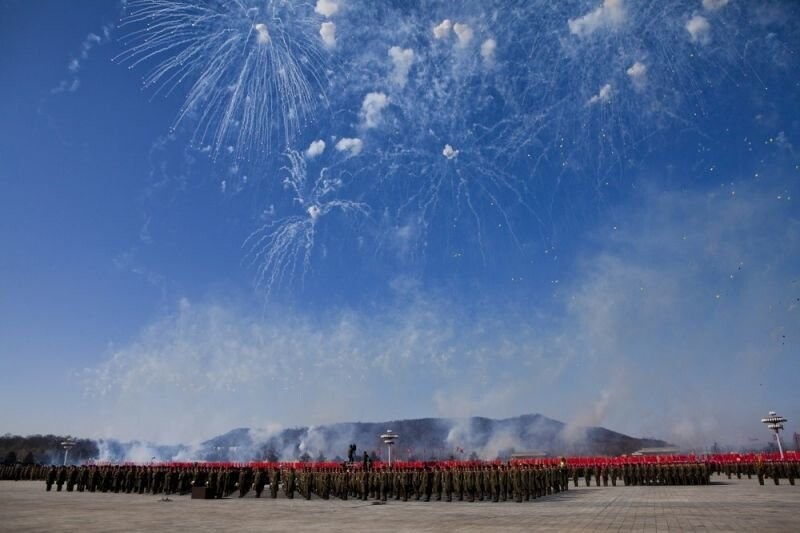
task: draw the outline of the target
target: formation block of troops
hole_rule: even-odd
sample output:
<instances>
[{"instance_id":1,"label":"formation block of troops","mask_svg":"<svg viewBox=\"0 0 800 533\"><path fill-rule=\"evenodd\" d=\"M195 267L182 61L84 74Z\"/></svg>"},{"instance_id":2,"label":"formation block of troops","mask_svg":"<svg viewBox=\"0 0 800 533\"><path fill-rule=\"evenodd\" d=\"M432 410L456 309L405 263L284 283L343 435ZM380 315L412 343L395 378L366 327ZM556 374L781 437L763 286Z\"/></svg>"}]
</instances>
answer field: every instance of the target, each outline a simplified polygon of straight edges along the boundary
<instances>
[{"instance_id":1,"label":"formation block of troops","mask_svg":"<svg viewBox=\"0 0 800 533\"><path fill-rule=\"evenodd\" d=\"M206 498L244 497L252 492L256 498L269 497L339 499L466 502L528 502L570 489L568 484L603 487L665 485L709 485L712 475L742 478L756 476L761 485L768 479L777 486L783 478L792 486L800 473L800 457L793 453L784 459L768 454L722 454L700 458L689 456L647 457L586 457L485 462L477 461L397 462L392 465L362 463L213 463L125 464L93 464L77 466L7 465L0 467L0 480L44 480L46 491L91 492L163 495L183 495L191 493L194 487L203 487Z\"/></svg>"},{"instance_id":2,"label":"formation block of troops","mask_svg":"<svg viewBox=\"0 0 800 533\"><path fill-rule=\"evenodd\" d=\"M367 469L347 465L334 467L314 465L306 466L291 464L264 466L256 464L242 465L174 465L164 466L142 465L90 465L48 468L45 473L46 490L51 491L54 485L59 492L65 484L67 491L142 494L184 495L190 493L193 487L204 487L211 498L244 497L252 491L257 498L265 496L276 498L281 494L287 498L352 499L438 501L529 501L568 489L567 467L531 465L471 464L458 465L404 466L393 468L383 466Z\"/></svg>"}]
</instances>

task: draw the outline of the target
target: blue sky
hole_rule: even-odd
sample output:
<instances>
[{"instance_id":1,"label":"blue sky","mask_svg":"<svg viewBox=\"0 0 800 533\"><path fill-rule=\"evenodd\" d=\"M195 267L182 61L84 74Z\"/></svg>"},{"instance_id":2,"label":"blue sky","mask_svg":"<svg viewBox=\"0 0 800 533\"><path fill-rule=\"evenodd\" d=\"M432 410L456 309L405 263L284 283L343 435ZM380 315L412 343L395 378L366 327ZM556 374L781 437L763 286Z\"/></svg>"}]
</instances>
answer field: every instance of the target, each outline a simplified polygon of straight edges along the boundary
<instances>
[{"instance_id":1,"label":"blue sky","mask_svg":"<svg viewBox=\"0 0 800 533\"><path fill-rule=\"evenodd\" d=\"M13 433L53 432L189 443L242 425L261 427L428 416L509 416L534 411L576 425L597 424L628 433L660 437L694 447L765 442L769 437L757 418L775 408L796 428L800 286L798 46L798 9L793 2L575 0L567 2L390 2L382 6L353 0L195 4L179 2L26 2L0 1L0 62L6 83L0 84L0 356L5 384L0 428Z\"/></svg>"}]
</instances>

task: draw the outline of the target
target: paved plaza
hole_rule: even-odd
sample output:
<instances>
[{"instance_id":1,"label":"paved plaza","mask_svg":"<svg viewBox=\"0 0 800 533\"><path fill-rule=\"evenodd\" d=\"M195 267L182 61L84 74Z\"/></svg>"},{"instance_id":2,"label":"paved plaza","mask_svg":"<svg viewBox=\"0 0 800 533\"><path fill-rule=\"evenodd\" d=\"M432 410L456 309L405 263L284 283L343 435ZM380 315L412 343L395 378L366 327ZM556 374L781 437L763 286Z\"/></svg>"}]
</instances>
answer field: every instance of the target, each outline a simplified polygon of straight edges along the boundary
<instances>
[{"instance_id":1,"label":"paved plaza","mask_svg":"<svg viewBox=\"0 0 800 533\"><path fill-rule=\"evenodd\" d=\"M362 501L278 499L233 498L222 500L192 500L187 496L170 496L171 501L162 501L160 496L122 494L45 492L43 482L0 481L0 531L129 531L198 530L355 532L387 530L392 532L547 531L800 531L800 485L759 486L756 480L715 478L711 486L572 488L567 492L526 503L390 502L383 504Z\"/></svg>"}]
</instances>

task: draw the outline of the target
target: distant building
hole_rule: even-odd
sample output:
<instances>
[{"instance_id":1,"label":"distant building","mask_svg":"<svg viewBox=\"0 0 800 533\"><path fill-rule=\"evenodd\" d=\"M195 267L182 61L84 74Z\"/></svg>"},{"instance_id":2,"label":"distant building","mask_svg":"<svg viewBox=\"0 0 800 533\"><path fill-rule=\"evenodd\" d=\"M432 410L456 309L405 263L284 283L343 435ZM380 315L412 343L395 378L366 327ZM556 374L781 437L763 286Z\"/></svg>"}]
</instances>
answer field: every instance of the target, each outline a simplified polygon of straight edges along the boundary
<instances>
[{"instance_id":1,"label":"distant building","mask_svg":"<svg viewBox=\"0 0 800 533\"><path fill-rule=\"evenodd\" d=\"M639 450L632 453L631 456L643 456L666 455L676 455L680 453L680 449L675 447L650 447L648 448L643 448Z\"/></svg>"}]
</instances>

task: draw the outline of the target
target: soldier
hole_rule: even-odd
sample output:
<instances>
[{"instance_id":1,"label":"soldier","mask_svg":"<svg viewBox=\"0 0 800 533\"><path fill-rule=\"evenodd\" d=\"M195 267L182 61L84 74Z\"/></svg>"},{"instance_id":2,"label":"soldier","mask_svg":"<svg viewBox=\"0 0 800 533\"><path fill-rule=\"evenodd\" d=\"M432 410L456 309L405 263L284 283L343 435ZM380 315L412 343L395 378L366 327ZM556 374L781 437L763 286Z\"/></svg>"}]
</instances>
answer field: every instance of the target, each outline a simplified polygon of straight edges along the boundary
<instances>
[{"instance_id":1,"label":"soldier","mask_svg":"<svg viewBox=\"0 0 800 533\"><path fill-rule=\"evenodd\" d=\"M58 469L56 481L57 489L59 493L62 489L62 487L66 480L67 475L66 468L62 466Z\"/></svg>"},{"instance_id":2,"label":"soldier","mask_svg":"<svg viewBox=\"0 0 800 533\"><path fill-rule=\"evenodd\" d=\"M360 497L362 501L366 501L368 499L368 495L370 484L370 473L365 467L360 473L359 481L360 489ZM364 452L365 457L367 457L366 452Z\"/></svg>"},{"instance_id":3,"label":"soldier","mask_svg":"<svg viewBox=\"0 0 800 533\"><path fill-rule=\"evenodd\" d=\"M521 474L522 476L522 480L523 498L525 502L530 501L533 481L533 477L531 468L527 465L523 465Z\"/></svg>"},{"instance_id":4,"label":"soldier","mask_svg":"<svg viewBox=\"0 0 800 533\"><path fill-rule=\"evenodd\" d=\"M500 497L503 502L507 501L509 492L508 490L509 482L509 474L508 467L504 465L501 466L499 481L500 481Z\"/></svg>"},{"instance_id":5,"label":"soldier","mask_svg":"<svg viewBox=\"0 0 800 533\"><path fill-rule=\"evenodd\" d=\"M463 480L463 471L460 467L456 467L455 471L453 473L453 480L455 497L456 497L458 501L463 501L464 493Z\"/></svg>"},{"instance_id":6,"label":"soldier","mask_svg":"<svg viewBox=\"0 0 800 533\"><path fill-rule=\"evenodd\" d=\"M433 490L433 477L429 467L425 467L422 473L422 489L424 496L424 502L430 502Z\"/></svg>"},{"instance_id":7,"label":"soldier","mask_svg":"<svg viewBox=\"0 0 800 533\"><path fill-rule=\"evenodd\" d=\"M168 495L172 494L173 470L171 469L167 469L164 473L164 494L168 496Z\"/></svg>"},{"instance_id":8,"label":"soldier","mask_svg":"<svg viewBox=\"0 0 800 533\"><path fill-rule=\"evenodd\" d=\"M137 480L139 476L140 468L136 466L128 466L125 472L125 476L123 484L124 486L124 492L129 493L135 493L138 489Z\"/></svg>"},{"instance_id":9,"label":"soldier","mask_svg":"<svg viewBox=\"0 0 800 533\"><path fill-rule=\"evenodd\" d=\"M46 491L51 491L53 485L56 480L57 475L56 466L51 465L47 472L46 483Z\"/></svg>"},{"instance_id":10,"label":"soldier","mask_svg":"<svg viewBox=\"0 0 800 533\"><path fill-rule=\"evenodd\" d=\"M84 492L87 485L88 479L88 475L89 471L88 467L85 466L80 469L78 473L77 484L77 488L78 492Z\"/></svg>"},{"instance_id":11,"label":"soldier","mask_svg":"<svg viewBox=\"0 0 800 533\"><path fill-rule=\"evenodd\" d=\"M436 501L442 501L443 483L443 474L440 467L437 464L434 468L432 479L432 491L435 497Z\"/></svg>"},{"instance_id":12,"label":"soldier","mask_svg":"<svg viewBox=\"0 0 800 533\"><path fill-rule=\"evenodd\" d=\"M294 468L290 467L286 473L284 484L284 491L286 495L289 499L293 499L295 490L296 474ZM276 489L277 491L277 484Z\"/></svg>"},{"instance_id":13,"label":"soldier","mask_svg":"<svg viewBox=\"0 0 800 533\"><path fill-rule=\"evenodd\" d=\"M194 477L193 475L192 485L195 487L204 487L206 486L208 474L206 470L196 467L194 471Z\"/></svg>"},{"instance_id":14,"label":"soldier","mask_svg":"<svg viewBox=\"0 0 800 533\"><path fill-rule=\"evenodd\" d=\"M318 473L318 477L320 484L320 490L318 494L325 500L329 499L330 491L330 473L326 470Z\"/></svg>"},{"instance_id":15,"label":"soldier","mask_svg":"<svg viewBox=\"0 0 800 533\"><path fill-rule=\"evenodd\" d=\"M230 472L228 468L220 468L218 475L218 479L217 488L216 498L221 499L228 496L229 487L230 483L229 478L230 476Z\"/></svg>"},{"instance_id":16,"label":"soldier","mask_svg":"<svg viewBox=\"0 0 800 533\"><path fill-rule=\"evenodd\" d=\"M445 496L447 502L451 502L454 489L454 474L451 467L448 467L443 474L443 485Z\"/></svg>"},{"instance_id":17,"label":"soldier","mask_svg":"<svg viewBox=\"0 0 800 533\"><path fill-rule=\"evenodd\" d=\"M391 479L392 493L395 499L407 502L412 493L414 484L413 473L407 469L398 469L396 468L388 473Z\"/></svg>"},{"instance_id":18,"label":"soldier","mask_svg":"<svg viewBox=\"0 0 800 533\"><path fill-rule=\"evenodd\" d=\"M493 469L489 466L484 466L481 473L483 480L483 487L485 494L483 495L487 500L491 500L493 497Z\"/></svg>"},{"instance_id":19,"label":"soldier","mask_svg":"<svg viewBox=\"0 0 800 533\"><path fill-rule=\"evenodd\" d=\"M75 466L71 466L67 473L67 486L66 488L67 492L72 492L77 481L77 471Z\"/></svg>"},{"instance_id":20,"label":"soldier","mask_svg":"<svg viewBox=\"0 0 800 533\"><path fill-rule=\"evenodd\" d=\"M368 451L364 451L362 457L362 468L364 472L368 471L369 469L369 456L367 452Z\"/></svg>"},{"instance_id":21,"label":"soldier","mask_svg":"<svg viewBox=\"0 0 800 533\"><path fill-rule=\"evenodd\" d=\"M391 471L386 469L382 469L380 475L380 495L381 501L386 502L390 492L391 488L392 481L391 476Z\"/></svg>"},{"instance_id":22,"label":"soldier","mask_svg":"<svg viewBox=\"0 0 800 533\"><path fill-rule=\"evenodd\" d=\"M463 489L468 502L475 502L475 480L473 472L470 468L466 468L463 472Z\"/></svg>"},{"instance_id":23,"label":"soldier","mask_svg":"<svg viewBox=\"0 0 800 533\"><path fill-rule=\"evenodd\" d=\"M145 481L147 473L148 467L143 467L138 469L136 473L135 486L135 491L139 494L143 494L144 492L146 482Z\"/></svg>"},{"instance_id":24,"label":"soldier","mask_svg":"<svg viewBox=\"0 0 800 533\"><path fill-rule=\"evenodd\" d=\"M773 481L776 486L780 484L779 478L780 478L778 465L772 460L769 464L769 474Z\"/></svg>"},{"instance_id":25,"label":"soldier","mask_svg":"<svg viewBox=\"0 0 800 533\"><path fill-rule=\"evenodd\" d=\"M270 485L270 495L273 500L277 498L280 479L280 469L273 467L270 471L269 483Z\"/></svg>"},{"instance_id":26,"label":"soldier","mask_svg":"<svg viewBox=\"0 0 800 533\"><path fill-rule=\"evenodd\" d=\"M501 466L497 465L492 469L490 471L490 484L492 501L496 504L499 500L500 494L500 472Z\"/></svg>"},{"instance_id":27,"label":"soldier","mask_svg":"<svg viewBox=\"0 0 800 533\"><path fill-rule=\"evenodd\" d=\"M189 486L188 478L189 472L184 468L180 468L178 471L178 493L181 495L185 495L188 491L187 487Z\"/></svg>"},{"instance_id":28,"label":"soldier","mask_svg":"<svg viewBox=\"0 0 800 533\"><path fill-rule=\"evenodd\" d=\"M207 495L211 498L216 498L217 494L218 477L218 473L215 469L211 469L208 475L208 479L206 483L207 487Z\"/></svg>"},{"instance_id":29,"label":"soldier","mask_svg":"<svg viewBox=\"0 0 800 533\"><path fill-rule=\"evenodd\" d=\"M238 480L239 498L243 498L250 490L249 481L249 468L241 468L239 472Z\"/></svg>"},{"instance_id":30,"label":"soldier","mask_svg":"<svg viewBox=\"0 0 800 533\"><path fill-rule=\"evenodd\" d=\"M102 492L108 492L113 490L113 468L107 466L103 468L102 481L101 479Z\"/></svg>"},{"instance_id":31,"label":"soldier","mask_svg":"<svg viewBox=\"0 0 800 533\"><path fill-rule=\"evenodd\" d=\"M522 503L523 499L523 478L521 469L518 465L512 468L512 477L513 495L515 503Z\"/></svg>"},{"instance_id":32,"label":"soldier","mask_svg":"<svg viewBox=\"0 0 800 533\"><path fill-rule=\"evenodd\" d=\"M114 470L112 481L113 479L113 489L114 493L118 493L122 490L124 490L124 475L123 471L121 467L116 467Z\"/></svg>"},{"instance_id":33,"label":"soldier","mask_svg":"<svg viewBox=\"0 0 800 533\"><path fill-rule=\"evenodd\" d=\"M260 498L263 490L266 484L264 473L262 468L257 468L254 474L254 483L255 497Z\"/></svg>"}]
</instances>

